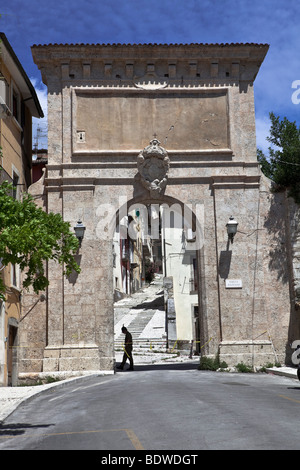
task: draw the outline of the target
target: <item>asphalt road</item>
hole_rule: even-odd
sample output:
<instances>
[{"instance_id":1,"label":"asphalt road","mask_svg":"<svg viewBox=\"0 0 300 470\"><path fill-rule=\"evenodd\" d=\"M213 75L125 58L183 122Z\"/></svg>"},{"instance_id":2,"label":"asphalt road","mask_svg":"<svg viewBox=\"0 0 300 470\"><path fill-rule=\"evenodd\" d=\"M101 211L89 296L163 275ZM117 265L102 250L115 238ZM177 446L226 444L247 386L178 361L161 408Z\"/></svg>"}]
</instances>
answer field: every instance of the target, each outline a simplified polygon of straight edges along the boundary
<instances>
[{"instance_id":1,"label":"asphalt road","mask_svg":"<svg viewBox=\"0 0 300 470\"><path fill-rule=\"evenodd\" d=\"M108 450L112 452L143 450L150 451L183 451L218 450L299 449L300 383L294 379L264 374L242 374L199 371L193 366L177 364L162 366L137 366L134 372L121 371L113 376L86 378L81 381L50 389L22 404L0 427L0 450Z\"/></svg>"}]
</instances>

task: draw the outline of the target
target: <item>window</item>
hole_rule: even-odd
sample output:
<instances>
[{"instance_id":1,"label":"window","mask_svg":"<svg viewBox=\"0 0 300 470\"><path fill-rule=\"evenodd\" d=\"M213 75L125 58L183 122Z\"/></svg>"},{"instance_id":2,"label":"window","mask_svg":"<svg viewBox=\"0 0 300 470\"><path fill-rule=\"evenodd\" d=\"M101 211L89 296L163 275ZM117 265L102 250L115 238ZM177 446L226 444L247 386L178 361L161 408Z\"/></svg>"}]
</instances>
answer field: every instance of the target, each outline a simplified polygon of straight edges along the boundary
<instances>
[{"instance_id":1,"label":"window","mask_svg":"<svg viewBox=\"0 0 300 470\"><path fill-rule=\"evenodd\" d=\"M21 123L21 99L20 94L17 89L16 86L12 85L11 105L11 111L13 115L13 116L20 125Z\"/></svg>"},{"instance_id":2,"label":"window","mask_svg":"<svg viewBox=\"0 0 300 470\"><path fill-rule=\"evenodd\" d=\"M11 282L12 286L17 287L18 287L18 283L17 270L16 265L11 265Z\"/></svg>"},{"instance_id":3,"label":"window","mask_svg":"<svg viewBox=\"0 0 300 470\"><path fill-rule=\"evenodd\" d=\"M113 254L113 267L116 268L116 254L114 245L112 246Z\"/></svg>"},{"instance_id":4,"label":"window","mask_svg":"<svg viewBox=\"0 0 300 470\"><path fill-rule=\"evenodd\" d=\"M18 96L14 89L13 94L13 107L12 105L13 116L18 120L19 105L18 100Z\"/></svg>"},{"instance_id":5,"label":"window","mask_svg":"<svg viewBox=\"0 0 300 470\"><path fill-rule=\"evenodd\" d=\"M14 170L13 172L13 196L15 199L19 199L19 176Z\"/></svg>"},{"instance_id":6,"label":"window","mask_svg":"<svg viewBox=\"0 0 300 470\"><path fill-rule=\"evenodd\" d=\"M0 74L0 103L2 104L6 104L4 105L9 106L9 86L5 78L3 77L1 73Z\"/></svg>"},{"instance_id":7,"label":"window","mask_svg":"<svg viewBox=\"0 0 300 470\"><path fill-rule=\"evenodd\" d=\"M11 113L9 106L9 86L7 82L1 73L0 74L0 119L8 116L12 114Z\"/></svg>"},{"instance_id":8,"label":"window","mask_svg":"<svg viewBox=\"0 0 300 470\"><path fill-rule=\"evenodd\" d=\"M12 264L11 262L10 267L10 287L19 290L20 288L20 275L21 271L20 270L20 266L17 264Z\"/></svg>"},{"instance_id":9,"label":"window","mask_svg":"<svg viewBox=\"0 0 300 470\"><path fill-rule=\"evenodd\" d=\"M170 214L170 228L174 228L175 226L174 219L175 221L174 211L171 211Z\"/></svg>"},{"instance_id":10,"label":"window","mask_svg":"<svg viewBox=\"0 0 300 470\"><path fill-rule=\"evenodd\" d=\"M197 291L198 289L198 279L197 274L198 276L197 270L198 272L198 265L197 260L198 259L194 258L192 260L192 275L191 284L192 282L191 288L193 292Z\"/></svg>"}]
</instances>

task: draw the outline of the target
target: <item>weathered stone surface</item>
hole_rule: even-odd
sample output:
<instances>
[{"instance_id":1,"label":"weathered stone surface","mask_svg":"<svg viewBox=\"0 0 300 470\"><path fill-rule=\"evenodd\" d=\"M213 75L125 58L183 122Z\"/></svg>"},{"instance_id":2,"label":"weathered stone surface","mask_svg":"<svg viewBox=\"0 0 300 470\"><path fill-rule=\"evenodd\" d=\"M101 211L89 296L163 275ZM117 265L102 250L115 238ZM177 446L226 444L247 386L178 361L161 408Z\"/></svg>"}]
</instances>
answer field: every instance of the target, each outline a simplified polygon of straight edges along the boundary
<instances>
[{"instance_id":1,"label":"weathered stone surface","mask_svg":"<svg viewBox=\"0 0 300 470\"><path fill-rule=\"evenodd\" d=\"M290 360L287 344L299 334L294 329L296 322L290 307L291 272L287 262L290 241L288 232L287 203L293 222L293 255L289 262L294 266L295 279L299 277L297 225L299 213L283 194L272 194L270 181L263 177L257 162L256 153L253 82L268 47L264 45L92 46L33 46L33 56L48 87L48 166L44 189L48 210L59 212L74 226L80 218L87 228L77 259L82 272L64 280L60 268L49 262L49 285L46 310L40 311L47 330L47 339L41 336L45 349L41 358L44 368L58 370L109 369L114 367L113 328L112 238L117 213L127 214L127 208L133 203L190 205L194 214L201 214L201 242L198 247L200 332L202 352L213 356L220 352L231 363L251 360L255 364ZM168 153L169 162L167 183L156 199L141 182L137 162L138 156L154 137ZM229 243L226 228L227 221L232 214L240 224L233 244ZM226 279L240 279L243 287L239 290L226 288ZM91 357L87 348L78 349L77 344L96 344ZM52 347L60 351L59 358L48 354ZM30 316L26 328L30 330Z\"/></svg>"}]
</instances>

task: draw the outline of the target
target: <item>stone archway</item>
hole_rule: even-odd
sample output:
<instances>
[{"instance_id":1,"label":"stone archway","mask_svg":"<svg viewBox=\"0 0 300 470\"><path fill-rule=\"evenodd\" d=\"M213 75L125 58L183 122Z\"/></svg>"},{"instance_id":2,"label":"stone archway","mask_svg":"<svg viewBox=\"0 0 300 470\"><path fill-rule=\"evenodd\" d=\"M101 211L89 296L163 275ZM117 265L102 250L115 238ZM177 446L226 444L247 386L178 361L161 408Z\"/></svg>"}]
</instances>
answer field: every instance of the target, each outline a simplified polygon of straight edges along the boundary
<instances>
[{"instance_id":1,"label":"stone archway","mask_svg":"<svg viewBox=\"0 0 300 470\"><path fill-rule=\"evenodd\" d=\"M131 253L140 249L140 258L144 253L143 247L147 246L147 256L151 256L151 250L155 251L157 244L161 247L161 271L165 280L166 340L168 346L179 346L189 350L193 341L195 349L200 349L199 342L201 336L201 346L207 342L207 327L206 323L204 285L200 283L205 277L201 260L204 242L203 235L203 206L195 208L176 199L161 194L159 198L145 193L145 197L135 197L119 208L113 220L117 228L118 236L114 239L115 271L113 278L115 280L119 270L119 278L121 278L124 261L128 265L127 277L130 276L129 268ZM123 278L115 281L114 287L118 286L116 300L120 299L122 295L131 294L131 290L126 289L129 284L122 284ZM141 249L138 243L142 240L144 245ZM122 253L125 246L130 252ZM195 333L199 330L201 335ZM196 209L198 219L194 211Z\"/></svg>"},{"instance_id":2,"label":"stone archway","mask_svg":"<svg viewBox=\"0 0 300 470\"><path fill-rule=\"evenodd\" d=\"M20 372L104 370L113 371L113 278L112 236L110 229L120 208L132 201L164 203L177 201L184 207L190 207L198 219L196 208L202 208L205 243L199 253L198 285L202 298L199 304L203 345L208 342L205 353L214 356L218 354L231 365L241 361L251 365L262 365L275 360L274 354L284 362L286 345L291 337L288 327L290 318L290 285L282 280L293 278L287 265L283 266L285 276L278 278L272 271L271 245L280 245L273 230L268 230L268 218L284 220L285 214L281 196L274 197L270 190L270 183L261 173L256 154L253 82L268 50L268 45L259 44L121 45L75 45L32 46L33 57L48 88L48 165L42 193L45 210L59 212L73 227L80 218L87 228L78 257L82 271L76 279L66 279L54 263L48 266L50 284L44 306L39 305L39 321L28 315L22 323L20 334ZM231 215L238 219L239 229L233 244L228 242L226 223ZM159 139L167 153L160 148ZM275 313L273 300L277 300Z\"/></svg>"}]
</instances>

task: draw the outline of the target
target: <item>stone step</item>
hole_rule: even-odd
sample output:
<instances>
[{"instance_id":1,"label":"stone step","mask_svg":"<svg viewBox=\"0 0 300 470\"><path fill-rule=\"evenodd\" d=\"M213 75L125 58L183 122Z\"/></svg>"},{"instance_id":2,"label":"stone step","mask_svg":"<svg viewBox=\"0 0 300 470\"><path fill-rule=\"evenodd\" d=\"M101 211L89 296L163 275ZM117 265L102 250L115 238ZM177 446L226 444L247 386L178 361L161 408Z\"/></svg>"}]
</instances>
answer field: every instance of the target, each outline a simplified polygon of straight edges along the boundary
<instances>
[{"instance_id":1,"label":"stone step","mask_svg":"<svg viewBox=\"0 0 300 470\"><path fill-rule=\"evenodd\" d=\"M166 344L166 339L162 338L163 339L152 338L154 339L148 338L142 338L140 339L136 339L133 343L134 346L144 347L148 347L151 345L162 345ZM124 346L124 341L115 341L114 343L115 347Z\"/></svg>"},{"instance_id":2,"label":"stone step","mask_svg":"<svg viewBox=\"0 0 300 470\"><path fill-rule=\"evenodd\" d=\"M165 321L163 316L161 323L154 326L154 331L152 329L145 331L146 337L142 336L145 329L152 319L158 310L163 309L163 299L161 286L157 285L147 289L142 294L136 293L132 298L119 302L115 304L115 312L117 315L119 325L122 324L121 318L123 313L127 317L128 323L128 329L132 336L134 352L138 353L139 351L143 354L147 354L154 350L159 350L161 351L166 349L166 340L164 336L165 332ZM118 331L114 339L114 348L116 352L120 352L124 346L124 336L121 331ZM155 337L151 337L151 330ZM134 318L132 320L131 314Z\"/></svg>"},{"instance_id":3,"label":"stone step","mask_svg":"<svg viewBox=\"0 0 300 470\"><path fill-rule=\"evenodd\" d=\"M153 316L155 313L155 311L149 311L146 313L142 312L142 313L137 315L137 317L132 321L128 327L128 329L132 335L133 339L135 340L139 339L145 328L151 320ZM123 334L120 332L118 336L115 336L115 341L120 340L124 338ZM164 327L163 324L162 327Z\"/></svg>"}]
</instances>

